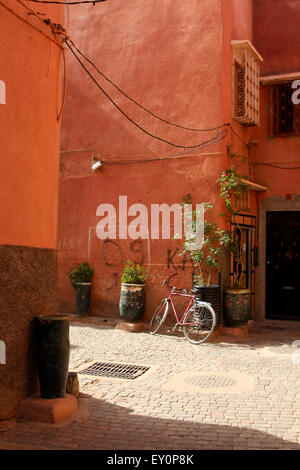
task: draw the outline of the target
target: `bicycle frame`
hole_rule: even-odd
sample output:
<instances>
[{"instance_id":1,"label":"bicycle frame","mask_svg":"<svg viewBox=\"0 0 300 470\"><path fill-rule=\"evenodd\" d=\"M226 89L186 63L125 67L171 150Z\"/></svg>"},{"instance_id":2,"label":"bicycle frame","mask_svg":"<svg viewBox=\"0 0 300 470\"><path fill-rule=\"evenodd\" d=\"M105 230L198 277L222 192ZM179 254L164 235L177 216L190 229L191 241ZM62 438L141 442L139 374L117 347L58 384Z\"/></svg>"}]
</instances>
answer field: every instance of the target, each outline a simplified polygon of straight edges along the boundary
<instances>
[{"instance_id":1,"label":"bicycle frame","mask_svg":"<svg viewBox=\"0 0 300 470\"><path fill-rule=\"evenodd\" d=\"M186 324L186 323L182 322L187 313L194 304L195 300L195 295L193 295L178 293L171 291L169 296L167 299L167 303L168 301L171 305L176 319L176 322L173 328L173 332L177 326L182 326ZM180 320L177 314L176 308L173 301L173 296L186 297L190 298L191 299L185 311Z\"/></svg>"}]
</instances>

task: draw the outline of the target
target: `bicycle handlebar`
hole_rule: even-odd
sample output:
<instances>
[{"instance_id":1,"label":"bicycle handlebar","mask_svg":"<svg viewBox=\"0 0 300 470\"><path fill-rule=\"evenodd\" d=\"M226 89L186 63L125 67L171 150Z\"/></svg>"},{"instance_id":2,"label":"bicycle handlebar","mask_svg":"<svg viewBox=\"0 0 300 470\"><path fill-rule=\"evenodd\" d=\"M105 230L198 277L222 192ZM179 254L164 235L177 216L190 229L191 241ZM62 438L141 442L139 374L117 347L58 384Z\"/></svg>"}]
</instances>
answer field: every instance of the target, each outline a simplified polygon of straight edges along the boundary
<instances>
[{"instance_id":1,"label":"bicycle handlebar","mask_svg":"<svg viewBox=\"0 0 300 470\"><path fill-rule=\"evenodd\" d=\"M164 280L162 284L163 287L166 283L167 285L171 290L172 288L172 292L179 291L184 293L185 294L189 293L191 290L184 289L178 288L174 286L169 286L166 280Z\"/></svg>"}]
</instances>

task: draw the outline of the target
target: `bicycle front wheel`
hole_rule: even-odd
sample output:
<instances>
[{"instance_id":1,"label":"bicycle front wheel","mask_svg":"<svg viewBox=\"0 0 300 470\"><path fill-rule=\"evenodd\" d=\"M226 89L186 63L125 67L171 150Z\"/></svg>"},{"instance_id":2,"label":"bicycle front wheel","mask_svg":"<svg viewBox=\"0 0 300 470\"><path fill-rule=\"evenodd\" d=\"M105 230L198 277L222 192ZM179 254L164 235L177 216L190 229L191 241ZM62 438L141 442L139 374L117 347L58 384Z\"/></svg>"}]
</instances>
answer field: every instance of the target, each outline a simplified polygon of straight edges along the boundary
<instances>
[{"instance_id":1,"label":"bicycle front wheel","mask_svg":"<svg viewBox=\"0 0 300 470\"><path fill-rule=\"evenodd\" d=\"M215 327L216 323L216 316L214 311L210 304L202 302L194 305L187 313L184 319L183 323L183 332L186 338L190 343L195 344L200 344L206 341L212 333Z\"/></svg>"},{"instance_id":2,"label":"bicycle front wheel","mask_svg":"<svg viewBox=\"0 0 300 470\"><path fill-rule=\"evenodd\" d=\"M163 299L155 311L152 318L150 322L150 334L155 334L159 329L165 320L166 316L167 316L169 305L169 301L168 303L167 299Z\"/></svg>"}]
</instances>

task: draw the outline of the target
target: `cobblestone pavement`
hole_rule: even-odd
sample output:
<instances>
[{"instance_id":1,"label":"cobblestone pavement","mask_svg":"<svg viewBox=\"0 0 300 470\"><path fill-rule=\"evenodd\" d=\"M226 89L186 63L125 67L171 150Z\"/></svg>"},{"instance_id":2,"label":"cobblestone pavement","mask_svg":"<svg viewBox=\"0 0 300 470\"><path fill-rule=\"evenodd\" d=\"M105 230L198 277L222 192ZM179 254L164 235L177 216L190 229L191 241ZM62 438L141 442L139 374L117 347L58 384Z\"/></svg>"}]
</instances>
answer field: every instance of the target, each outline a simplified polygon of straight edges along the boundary
<instances>
[{"instance_id":1,"label":"cobblestone pavement","mask_svg":"<svg viewBox=\"0 0 300 470\"><path fill-rule=\"evenodd\" d=\"M296 349L291 346L292 342L300 338L300 328L284 329L269 326L252 328L247 338L216 337L211 342L198 346L190 345L183 337L164 334L151 336L147 333L131 333L107 327L100 327L73 323L71 329L71 359L70 370L76 370L93 361L126 363L150 366L149 372L137 379L131 380L79 375L81 390L78 413L67 421L54 425L20 422L0 422L0 449L24 448L49 449L163 449L300 449L300 407L299 398L300 360Z\"/></svg>"}]
</instances>

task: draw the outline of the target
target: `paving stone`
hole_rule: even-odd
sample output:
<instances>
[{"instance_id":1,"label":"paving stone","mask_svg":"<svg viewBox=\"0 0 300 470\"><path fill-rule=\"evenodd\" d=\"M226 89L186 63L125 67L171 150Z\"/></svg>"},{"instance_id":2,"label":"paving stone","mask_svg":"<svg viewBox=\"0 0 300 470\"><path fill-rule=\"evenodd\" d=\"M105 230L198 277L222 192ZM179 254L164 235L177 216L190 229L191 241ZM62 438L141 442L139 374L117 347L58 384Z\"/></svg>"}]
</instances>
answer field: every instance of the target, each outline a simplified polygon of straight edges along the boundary
<instances>
[{"instance_id":1,"label":"paving stone","mask_svg":"<svg viewBox=\"0 0 300 470\"><path fill-rule=\"evenodd\" d=\"M96 380L78 376L80 384L79 410L73 417L57 425L30 423L0 423L0 448L99 449L247 449L300 449L300 409L298 396L300 373L300 366L293 365L288 354L277 353L277 349L288 348L295 339L300 338L300 329L276 331L276 338L271 330L250 327L250 335L244 338L216 337L210 342L195 347L182 338L163 335L150 335L145 332L136 333L90 324L78 326L73 322L70 329L71 354L70 370L75 371L87 361L116 362L150 366L150 372L136 380L122 380L99 376ZM187 371L192 372L192 377L202 374L201 385L197 392L164 391L162 387L175 375ZM253 389L247 389L242 394L226 393L226 381L212 377L222 377L228 373L238 384L244 374L253 380ZM204 388L214 379L216 387L213 392ZM210 377L206 384L203 376ZM272 348L273 357L267 348Z\"/></svg>"}]
</instances>

